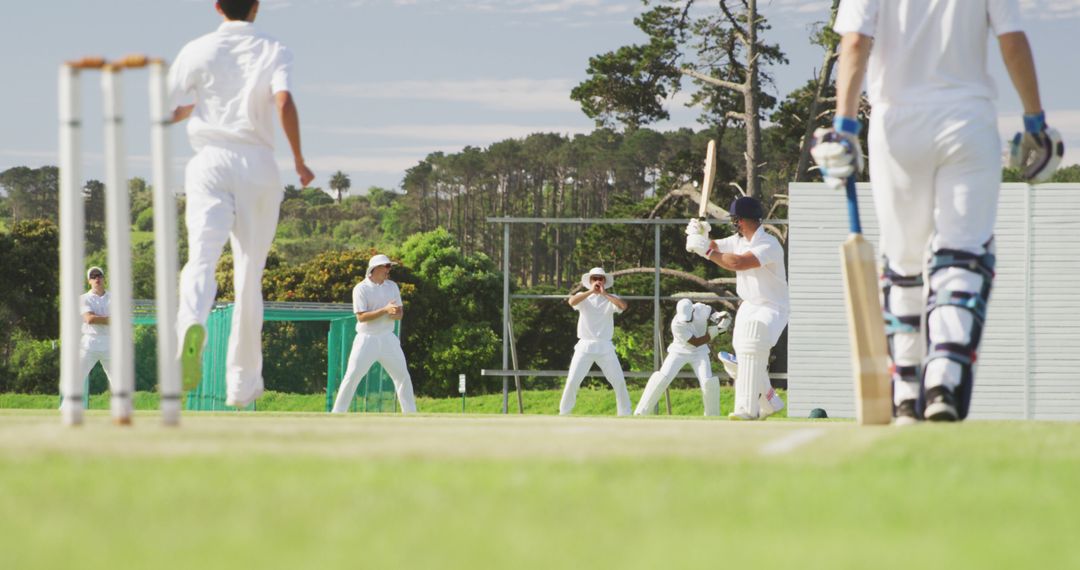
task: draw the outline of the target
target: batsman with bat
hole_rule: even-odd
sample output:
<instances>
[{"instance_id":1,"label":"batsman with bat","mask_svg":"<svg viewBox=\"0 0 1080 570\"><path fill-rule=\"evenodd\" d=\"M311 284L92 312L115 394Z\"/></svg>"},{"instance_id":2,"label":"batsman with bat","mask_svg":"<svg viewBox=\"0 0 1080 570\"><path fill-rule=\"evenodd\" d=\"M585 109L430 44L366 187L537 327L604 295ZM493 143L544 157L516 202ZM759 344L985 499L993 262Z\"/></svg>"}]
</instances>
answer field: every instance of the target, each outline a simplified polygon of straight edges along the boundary
<instances>
[{"instance_id":1,"label":"batsman with bat","mask_svg":"<svg viewBox=\"0 0 1080 570\"><path fill-rule=\"evenodd\" d=\"M738 233L715 242L709 238L710 226L706 221L694 219L686 227L686 249L736 273L736 291L742 302L737 312L732 340L738 363L735 384L735 407L729 418L743 420L763 419L783 408L776 398L770 399L772 390L767 371L770 352L787 326L790 308L783 249L778 240L763 229L764 210L760 202L752 197L741 197L733 201L729 213Z\"/></svg>"},{"instance_id":2,"label":"batsman with bat","mask_svg":"<svg viewBox=\"0 0 1080 570\"><path fill-rule=\"evenodd\" d=\"M993 231L1001 182L1001 159L995 108L995 87L987 71L987 35L996 35L1004 63L1024 107L1023 131L1012 140L1011 161L1032 183L1049 179L1064 153L1059 134L1047 126L1041 103L1031 50L1021 24L1017 0L841 0L834 28L841 36L837 84L837 103L833 129L819 129L812 152L826 182L839 189L863 169L857 114L863 79L868 78L868 96L872 109L869 121L869 162L876 214L881 229L880 250L884 262L880 279L885 331L892 363L893 401L896 423L963 420L968 414L974 381L974 365L991 291L995 262Z\"/></svg>"}]
</instances>

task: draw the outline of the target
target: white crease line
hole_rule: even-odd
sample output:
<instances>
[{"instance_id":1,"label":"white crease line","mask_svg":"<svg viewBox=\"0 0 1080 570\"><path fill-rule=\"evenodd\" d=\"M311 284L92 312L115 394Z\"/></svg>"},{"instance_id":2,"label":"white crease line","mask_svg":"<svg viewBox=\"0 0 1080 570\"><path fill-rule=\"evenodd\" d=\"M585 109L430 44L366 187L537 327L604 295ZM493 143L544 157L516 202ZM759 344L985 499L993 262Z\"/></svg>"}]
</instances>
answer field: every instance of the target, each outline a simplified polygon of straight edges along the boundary
<instances>
[{"instance_id":1,"label":"white crease line","mask_svg":"<svg viewBox=\"0 0 1080 570\"><path fill-rule=\"evenodd\" d=\"M768 456L785 454L824 435L825 430L812 428L807 428L795 431L768 443L761 448L759 454Z\"/></svg>"}]
</instances>

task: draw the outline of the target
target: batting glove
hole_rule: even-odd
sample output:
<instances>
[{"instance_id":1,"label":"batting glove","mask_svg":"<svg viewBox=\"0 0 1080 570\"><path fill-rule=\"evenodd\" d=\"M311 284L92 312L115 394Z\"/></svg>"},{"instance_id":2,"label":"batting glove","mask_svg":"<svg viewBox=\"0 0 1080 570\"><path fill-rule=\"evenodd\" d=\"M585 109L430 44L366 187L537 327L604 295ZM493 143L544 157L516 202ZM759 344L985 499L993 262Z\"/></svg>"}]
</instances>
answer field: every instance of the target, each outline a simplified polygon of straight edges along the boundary
<instances>
[{"instance_id":1,"label":"batting glove","mask_svg":"<svg viewBox=\"0 0 1080 570\"><path fill-rule=\"evenodd\" d=\"M1044 112L1025 114L1023 118L1024 132L1015 134L1010 144L1009 167L1020 169L1024 179L1033 183L1043 182L1051 177L1061 161L1064 153L1064 145L1058 130L1046 127Z\"/></svg>"},{"instance_id":2,"label":"batting glove","mask_svg":"<svg viewBox=\"0 0 1080 570\"><path fill-rule=\"evenodd\" d=\"M719 335L721 331L717 325L712 325L707 328L707 332L710 338L710 339L715 338Z\"/></svg>"},{"instance_id":3,"label":"batting glove","mask_svg":"<svg viewBox=\"0 0 1080 570\"><path fill-rule=\"evenodd\" d=\"M711 254L712 241L707 236L699 234L692 234L687 236L686 243L686 251L693 253L708 259L710 252Z\"/></svg>"},{"instance_id":4,"label":"batting glove","mask_svg":"<svg viewBox=\"0 0 1080 570\"><path fill-rule=\"evenodd\" d=\"M699 235L708 236L711 231L711 227L709 223L703 220L700 220L696 219L691 219L687 226L685 231L686 235Z\"/></svg>"},{"instance_id":5,"label":"batting glove","mask_svg":"<svg viewBox=\"0 0 1080 570\"><path fill-rule=\"evenodd\" d=\"M833 128L829 129L820 128L815 131L813 144L810 151L821 172L824 182L834 189L843 188L847 178L862 172L864 168L864 160L858 136L861 126L857 120L839 116L834 119Z\"/></svg>"}]
</instances>

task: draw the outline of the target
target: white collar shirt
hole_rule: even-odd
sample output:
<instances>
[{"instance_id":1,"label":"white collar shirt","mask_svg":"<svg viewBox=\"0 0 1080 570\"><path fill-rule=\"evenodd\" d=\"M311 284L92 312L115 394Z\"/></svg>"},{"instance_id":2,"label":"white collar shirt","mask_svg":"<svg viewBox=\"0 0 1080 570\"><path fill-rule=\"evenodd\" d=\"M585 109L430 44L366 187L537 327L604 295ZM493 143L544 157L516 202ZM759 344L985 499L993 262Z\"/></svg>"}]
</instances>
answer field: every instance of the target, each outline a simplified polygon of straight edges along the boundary
<instances>
[{"instance_id":1,"label":"white collar shirt","mask_svg":"<svg viewBox=\"0 0 1080 570\"><path fill-rule=\"evenodd\" d=\"M578 347L586 349L602 346L610 346L612 341L614 329L613 318L614 314L623 312L616 305L602 295L591 295L573 307L579 314L577 329L577 334L580 341Z\"/></svg>"},{"instance_id":2,"label":"white collar shirt","mask_svg":"<svg viewBox=\"0 0 1080 570\"><path fill-rule=\"evenodd\" d=\"M996 97L996 88L987 68L988 37L991 32L998 36L1022 30L1017 0L841 0L833 29L841 35L854 32L874 38L867 68L868 97L871 105L922 105L947 103L980 98L993 101Z\"/></svg>"},{"instance_id":3,"label":"white collar shirt","mask_svg":"<svg viewBox=\"0 0 1080 570\"><path fill-rule=\"evenodd\" d=\"M783 249L776 237L766 232L763 226L759 226L749 241L738 233L723 239L714 241L719 252L739 254L751 253L761 263L759 267L736 272L736 290L739 297L744 301L752 304L770 306L786 314L789 310L790 304Z\"/></svg>"},{"instance_id":4,"label":"white collar shirt","mask_svg":"<svg viewBox=\"0 0 1080 570\"><path fill-rule=\"evenodd\" d=\"M80 314L92 313L97 316L106 317L110 316L110 295L108 291L99 296L91 290L80 296ZM84 321L81 327L82 334L88 336L104 337L109 334L109 329L108 325L98 324L89 324Z\"/></svg>"},{"instance_id":5,"label":"white collar shirt","mask_svg":"<svg viewBox=\"0 0 1080 570\"><path fill-rule=\"evenodd\" d=\"M374 283L370 278L366 278L353 288L353 307L354 313L360 313L382 309L392 301L401 307L402 303L399 287L395 282L388 279L379 284ZM377 318L364 322L357 322L356 333L370 335L386 333L392 333L396 322L387 315L383 315Z\"/></svg>"},{"instance_id":6,"label":"white collar shirt","mask_svg":"<svg viewBox=\"0 0 1080 570\"><path fill-rule=\"evenodd\" d=\"M274 94L290 90L290 71L293 58L291 52L277 40L258 32L250 22L226 21L215 31L195 39L183 47L170 67L168 82L171 108L189 104L196 105L186 125L192 147L197 151L206 146L252 145L273 148L273 123L276 110Z\"/></svg>"}]
</instances>

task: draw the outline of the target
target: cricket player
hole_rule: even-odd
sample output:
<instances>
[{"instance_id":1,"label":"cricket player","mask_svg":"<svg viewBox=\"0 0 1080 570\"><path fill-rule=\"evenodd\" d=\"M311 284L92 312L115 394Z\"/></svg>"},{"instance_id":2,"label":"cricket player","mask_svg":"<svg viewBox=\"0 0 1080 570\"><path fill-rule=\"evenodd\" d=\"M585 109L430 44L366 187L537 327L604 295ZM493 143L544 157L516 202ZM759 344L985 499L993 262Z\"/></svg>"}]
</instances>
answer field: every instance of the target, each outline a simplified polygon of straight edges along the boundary
<instances>
[{"instance_id":1,"label":"cricket player","mask_svg":"<svg viewBox=\"0 0 1080 570\"><path fill-rule=\"evenodd\" d=\"M995 258L993 232L1000 188L1002 162L995 107L996 90L987 70L988 36L995 35L1006 67L1024 108L1023 131L1013 141L1013 159L1030 181L1049 178L1064 152L1059 135L1045 123L1030 46L1022 29L1017 0L842 0L833 28L841 35L834 128L818 130L812 153L827 183L837 188L864 167L857 137L861 127L857 115L863 79L868 78L870 171L876 212L881 231L883 305L892 363L896 423L912 423L923 417L932 421L957 421L967 417L974 381L974 366L994 276Z\"/></svg>"},{"instance_id":2,"label":"cricket player","mask_svg":"<svg viewBox=\"0 0 1080 570\"><path fill-rule=\"evenodd\" d=\"M111 370L109 325L110 305L110 296L105 287L104 271L99 267L95 266L88 269L86 276L91 290L80 296L80 312L84 319L80 344L80 365L78 378L85 379L99 361L110 383L111 400L110 405L113 418L130 418L132 410L132 395L122 391L114 384ZM71 406L85 406L88 393L78 394L62 394L61 410Z\"/></svg>"},{"instance_id":3,"label":"cricket player","mask_svg":"<svg viewBox=\"0 0 1080 570\"><path fill-rule=\"evenodd\" d=\"M676 306L676 313L671 322L671 329L674 339L667 349L668 353L659 371L655 372L650 376L642 396L634 412L635 416L651 414L661 395L685 364L689 364L695 373L701 386L705 416L718 416L720 412L720 380L712 374L708 343L731 327L731 317L726 311L715 312L706 304L694 303L689 299L681 299Z\"/></svg>"},{"instance_id":4,"label":"cricket player","mask_svg":"<svg viewBox=\"0 0 1080 570\"><path fill-rule=\"evenodd\" d=\"M715 241L709 239L710 226L705 222L692 219L687 228L686 249L736 273L736 291L742 302L737 312L732 340L738 364L735 382L735 407L729 418L740 420L762 420L781 410L775 403L779 398L770 399L770 394L775 394L769 379L767 369L771 349L779 339L788 322L790 306L783 250L778 240L763 229L764 210L760 202L752 197L740 197L733 201L729 213L737 231L734 235Z\"/></svg>"},{"instance_id":5,"label":"cricket player","mask_svg":"<svg viewBox=\"0 0 1080 570\"><path fill-rule=\"evenodd\" d=\"M582 275L581 282L584 291L570 296L568 303L579 315L577 329L578 339L568 371L568 376L560 404L560 415L569 415L575 406L577 393L586 374L594 362L598 365L615 392L618 416L630 415L632 408L622 368L612 342L614 329L613 318L614 314L623 312L628 306L622 299L608 292L614 281L614 277L599 266Z\"/></svg>"},{"instance_id":6,"label":"cricket player","mask_svg":"<svg viewBox=\"0 0 1080 570\"><path fill-rule=\"evenodd\" d=\"M195 154L187 166L185 180L189 258L181 273L178 319L182 376L185 389L193 389L201 379L201 353L206 341L205 325L216 296L215 266L228 239L234 258L235 305L226 361L227 405L244 408L263 393L261 337L263 314L261 283L266 258L275 232L283 190L273 152L273 116L277 114L291 149L301 186L307 186L315 177L306 165L301 150L298 112L290 93L291 53L282 43L257 31L253 25L259 6L258 0L219 0L215 7L225 20L216 30L185 44L171 65L168 81L170 96L175 106L174 121L188 119L187 132Z\"/></svg>"},{"instance_id":7,"label":"cricket player","mask_svg":"<svg viewBox=\"0 0 1080 570\"><path fill-rule=\"evenodd\" d=\"M376 361L386 370L395 385L396 393L403 414L414 413L416 408L411 379L399 339L394 333L394 322L402 319L403 307L399 288L396 283L388 278L392 265L397 265L385 255L379 253L369 260L365 279L353 288L353 308L357 318L356 333L346 370L336 397L332 413L347 413L361 379Z\"/></svg>"}]
</instances>

